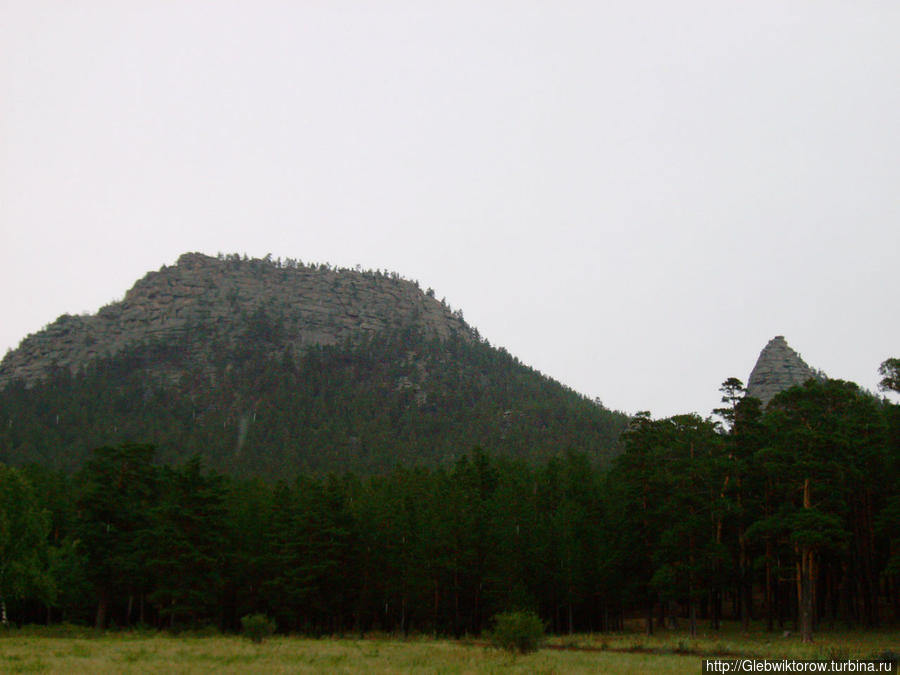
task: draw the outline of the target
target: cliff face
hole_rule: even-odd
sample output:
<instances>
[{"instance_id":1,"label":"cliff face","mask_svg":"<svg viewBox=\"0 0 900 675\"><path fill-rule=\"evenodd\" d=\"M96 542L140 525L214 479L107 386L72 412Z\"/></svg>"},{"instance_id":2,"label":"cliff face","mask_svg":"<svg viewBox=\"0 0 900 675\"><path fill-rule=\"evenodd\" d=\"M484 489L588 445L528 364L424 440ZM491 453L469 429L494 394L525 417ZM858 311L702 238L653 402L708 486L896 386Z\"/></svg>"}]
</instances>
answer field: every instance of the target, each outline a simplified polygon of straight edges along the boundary
<instances>
[{"instance_id":1,"label":"cliff face","mask_svg":"<svg viewBox=\"0 0 900 675\"><path fill-rule=\"evenodd\" d=\"M793 386L802 384L809 380L817 377L817 373L807 365L796 351L789 347L783 336L776 336L763 348L748 380L747 389L748 395L760 399L765 407L775 395Z\"/></svg>"},{"instance_id":2,"label":"cliff face","mask_svg":"<svg viewBox=\"0 0 900 675\"><path fill-rule=\"evenodd\" d=\"M64 315L43 330L28 337L0 363L0 388L20 377L28 387L43 379L55 368L65 368L74 373L96 358L113 356L129 345L199 332L193 348L198 359L203 357L202 333L233 342L241 339L240 325L259 312L279 323L278 348L291 347L297 354L310 345L333 345L361 332L375 333L387 328L414 327L433 337L446 338L453 334L469 335L469 329L460 317L412 283L397 276L274 263L267 260L239 260L236 256L223 259L190 252L181 256L175 265L149 273L132 287L121 302L112 303L90 316Z\"/></svg>"}]
</instances>

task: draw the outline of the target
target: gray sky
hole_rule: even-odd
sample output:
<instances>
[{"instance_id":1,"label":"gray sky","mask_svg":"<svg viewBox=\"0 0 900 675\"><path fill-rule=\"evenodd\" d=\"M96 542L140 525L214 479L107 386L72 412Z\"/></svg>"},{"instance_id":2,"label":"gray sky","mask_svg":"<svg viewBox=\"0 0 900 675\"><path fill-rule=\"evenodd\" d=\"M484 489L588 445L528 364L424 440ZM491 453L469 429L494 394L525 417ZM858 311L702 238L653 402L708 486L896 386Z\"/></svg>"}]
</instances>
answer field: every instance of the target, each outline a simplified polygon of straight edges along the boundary
<instances>
[{"instance_id":1,"label":"gray sky","mask_svg":"<svg viewBox=\"0 0 900 675\"><path fill-rule=\"evenodd\" d=\"M718 385L730 375L746 380L759 351L779 333L814 367L874 389L881 360L900 355L900 226L900 2L855 0L591 2L391 1L0 0L0 351L64 313L92 312L123 295L136 279L187 252L237 252L394 270L434 289L487 338L534 367L613 408L666 415L695 410L706 415L718 402Z\"/></svg>"}]
</instances>

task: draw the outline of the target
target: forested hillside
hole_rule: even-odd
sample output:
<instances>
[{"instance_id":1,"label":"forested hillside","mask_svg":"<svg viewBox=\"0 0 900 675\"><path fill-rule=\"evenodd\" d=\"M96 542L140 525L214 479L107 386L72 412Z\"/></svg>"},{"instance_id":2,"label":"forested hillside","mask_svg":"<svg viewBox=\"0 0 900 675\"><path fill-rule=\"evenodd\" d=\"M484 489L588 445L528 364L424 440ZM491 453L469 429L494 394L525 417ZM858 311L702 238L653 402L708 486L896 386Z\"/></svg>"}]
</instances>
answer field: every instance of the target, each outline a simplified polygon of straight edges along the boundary
<instances>
[{"instance_id":1,"label":"forested hillside","mask_svg":"<svg viewBox=\"0 0 900 675\"><path fill-rule=\"evenodd\" d=\"M95 449L83 469L72 476L35 465L19 469L0 467L0 509L7 525L0 540L0 594L13 621L55 621L187 628L211 625L234 631L241 616L259 612L273 617L282 631L324 634L378 630L448 634L479 633L496 612L523 608L537 611L554 632L616 630L629 617L645 617L648 631L674 623L715 631L723 619L763 621L770 630L798 629L808 639L819 626L871 626L900 619L900 498L895 477L900 469L900 416L898 408L842 381L811 382L779 394L763 413L756 399L742 398L739 381L726 382L723 426L690 414L661 420L638 415L626 435L625 451L607 471L580 452L538 461L498 458L479 448L462 454L447 467L400 467L377 477L347 473L266 483L207 472L198 458L159 466L152 445L126 445Z\"/></svg>"},{"instance_id":2,"label":"forested hillside","mask_svg":"<svg viewBox=\"0 0 900 675\"><path fill-rule=\"evenodd\" d=\"M492 347L435 295L394 274L304 264L298 261L184 254L175 265L147 274L120 300L89 316L64 316L26 340L0 362L0 462L16 465L35 462L69 470L82 466L91 448L128 442L155 444L160 462L177 462L196 453L216 471L273 478L331 471L385 472L400 464L446 465L478 444L506 457L544 458L570 450L583 452L599 463L614 455L628 417L608 410L526 366L501 349Z\"/></svg>"},{"instance_id":3,"label":"forested hillside","mask_svg":"<svg viewBox=\"0 0 900 675\"><path fill-rule=\"evenodd\" d=\"M0 391L0 462L17 465L35 461L66 470L80 467L93 447L124 442L154 443L163 462L176 462L195 453L220 472L274 477L331 471L384 472L399 464L447 464L479 444L502 456L538 459L570 450L584 452L595 461L606 461L614 452L628 418L609 411L518 362L506 352L465 337L429 338L413 329L367 335L335 346L311 346L299 356L277 346L281 327L260 311L240 325L244 338L232 345L208 336L204 363L193 359L191 348L203 326L195 326L192 333L126 349L111 358L97 360L76 376L62 369L29 389L19 382Z\"/></svg>"}]
</instances>

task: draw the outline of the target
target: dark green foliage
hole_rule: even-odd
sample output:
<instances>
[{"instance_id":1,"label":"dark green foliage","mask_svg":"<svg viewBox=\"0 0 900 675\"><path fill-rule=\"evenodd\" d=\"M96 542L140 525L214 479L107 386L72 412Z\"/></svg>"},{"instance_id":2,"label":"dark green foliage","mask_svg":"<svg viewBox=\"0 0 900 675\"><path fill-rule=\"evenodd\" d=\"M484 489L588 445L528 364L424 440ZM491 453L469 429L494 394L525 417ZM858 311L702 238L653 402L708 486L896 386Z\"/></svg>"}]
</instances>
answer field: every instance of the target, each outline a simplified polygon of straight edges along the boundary
<instances>
[{"instance_id":1,"label":"dark green foliage","mask_svg":"<svg viewBox=\"0 0 900 675\"><path fill-rule=\"evenodd\" d=\"M50 528L49 513L41 507L38 498L29 482L18 470L0 465L0 601L19 600L33 595L49 602L53 600L56 592L55 579L49 574L48 549L47 541ZM4 605L2 619L5 623L6 617Z\"/></svg>"},{"instance_id":2,"label":"dark green foliage","mask_svg":"<svg viewBox=\"0 0 900 675\"><path fill-rule=\"evenodd\" d=\"M544 626L539 616L532 612L522 611L500 613L493 618L494 625L490 633L490 638L493 645L507 651L525 654L537 651L541 646L544 640Z\"/></svg>"},{"instance_id":3,"label":"dark green foliage","mask_svg":"<svg viewBox=\"0 0 900 675\"><path fill-rule=\"evenodd\" d=\"M740 398L741 382L731 378L722 386L726 407L716 411L728 424L724 430L693 415L653 421L646 415L637 415L625 437L625 451L610 472L609 497L621 559L612 567L623 580L622 593L632 603L646 602L648 632L654 628L654 606L663 615L673 609L686 615L693 631L699 614L717 628L728 589L732 589L733 612L747 624L754 613L763 610L770 628L794 618L804 639L810 639L816 623L826 617L873 625L879 621L879 569L895 584L896 486L883 479L892 463L887 423L895 417L896 407L861 392L855 384L835 380L813 381L778 394L764 413L755 399ZM755 584L763 598L761 609L753 606ZM885 535L879 540L873 537L875 530Z\"/></svg>"},{"instance_id":4,"label":"dark green foliage","mask_svg":"<svg viewBox=\"0 0 900 675\"><path fill-rule=\"evenodd\" d=\"M472 635L488 630L490 618L502 612L534 612L552 633L622 629L627 618L644 616L648 630L680 621L717 628L721 618L764 619L771 630L800 626L802 635L834 623L868 626L900 616L900 493L893 478L900 470L900 415L896 406L840 381L815 381L782 393L763 411L756 400L738 397L739 382L726 381L724 425L690 414L655 421L648 413L635 416L624 439L625 450L607 471L587 452L566 451L539 461L500 456L479 447L454 449L455 460L439 466L409 465L371 475L302 473L274 484L207 471L198 456L180 463L159 462L153 446L125 444L96 448L80 473L69 475L37 466L0 470L2 522L23 535L2 539L2 590L13 621L70 621L180 629L218 624L220 630L239 631L244 615L269 616L284 631L320 635L377 631ZM316 367L309 372L334 380L334 371Z\"/></svg>"},{"instance_id":5,"label":"dark green foliage","mask_svg":"<svg viewBox=\"0 0 900 675\"><path fill-rule=\"evenodd\" d=\"M885 430L883 416L875 399L862 393L855 384L836 380L812 381L781 393L772 400L764 420L769 443L756 454L760 467L769 477L767 498L773 509L758 521L769 529L769 540L777 546L787 546L798 561L797 579L800 611L800 629L805 640L811 640L815 609L813 605L821 571L844 565L845 572L834 574L834 584L851 569L853 582L861 590L862 622L872 625L877 623L877 576L874 569L874 543L871 538L875 494L885 465ZM857 540L856 550L846 550L846 542Z\"/></svg>"},{"instance_id":6,"label":"dark green foliage","mask_svg":"<svg viewBox=\"0 0 900 675\"><path fill-rule=\"evenodd\" d=\"M727 488L731 461L727 456L724 444L713 423L693 415L682 415L654 421L647 415L638 415L625 435L626 451L616 462L610 478L621 485L622 526L628 531L626 542L627 557L622 560L623 566L639 571L649 592L665 602L681 601L688 607L692 633L696 627L696 607L700 598L723 582L722 571L731 567L728 549L722 544L722 523L733 507L723 492ZM627 568L618 573L627 578Z\"/></svg>"},{"instance_id":7,"label":"dark green foliage","mask_svg":"<svg viewBox=\"0 0 900 675\"><path fill-rule=\"evenodd\" d=\"M213 469L231 474L283 478L308 473L351 470L360 474L383 473L400 464L449 465L467 449L480 445L501 456L541 459L569 449L587 453L601 464L614 454L627 417L607 410L519 363L504 351L469 338L427 339L412 329L401 329L340 345L310 348L301 354L283 351L278 342L281 326L275 315L259 310L247 319L244 338L234 344L217 341L200 324L180 338L129 348L113 358L98 361L75 377L63 371L52 380L29 389L14 384L0 391L0 460L13 464L36 462L67 470L77 469L88 459L87 448L138 440L155 444L160 461L177 462L197 453ZM197 355L196 342L205 339L203 356Z\"/></svg>"},{"instance_id":8,"label":"dark green foliage","mask_svg":"<svg viewBox=\"0 0 900 675\"><path fill-rule=\"evenodd\" d=\"M224 488L220 476L203 474L201 459L195 456L178 468L163 467L159 473L160 495L151 513L152 528L147 534L146 546L148 550L147 570L153 575L154 589L148 595L148 600L158 606L160 615L169 617L170 626L174 626L178 618L187 619L196 626L200 618L214 614L222 589L222 577L224 530Z\"/></svg>"},{"instance_id":9,"label":"dark green foliage","mask_svg":"<svg viewBox=\"0 0 900 675\"><path fill-rule=\"evenodd\" d=\"M896 358L891 358L884 361L879 368L879 373L883 376L879 386L882 390L900 393L900 359Z\"/></svg>"},{"instance_id":10,"label":"dark green foliage","mask_svg":"<svg viewBox=\"0 0 900 675\"><path fill-rule=\"evenodd\" d=\"M148 579L146 573L150 555L150 543L153 539L152 509L158 498L157 474L152 462L155 449L150 445L124 444L116 447L107 446L96 449L80 474L80 492L77 499L79 515L76 532L87 557L89 579L97 590L97 608L95 623L99 629L106 626L110 604L115 596L145 592Z\"/></svg>"},{"instance_id":11,"label":"dark green foliage","mask_svg":"<svg viewBox=\"0 0 900 675\"><path fill-rule=\"evenodd\" d=\"M271 620L263 614L244 615L241 619L242 634L255 643L262 643L264 639L272 635L275 630L275 622Z\"/></svg>"}]
</instances>

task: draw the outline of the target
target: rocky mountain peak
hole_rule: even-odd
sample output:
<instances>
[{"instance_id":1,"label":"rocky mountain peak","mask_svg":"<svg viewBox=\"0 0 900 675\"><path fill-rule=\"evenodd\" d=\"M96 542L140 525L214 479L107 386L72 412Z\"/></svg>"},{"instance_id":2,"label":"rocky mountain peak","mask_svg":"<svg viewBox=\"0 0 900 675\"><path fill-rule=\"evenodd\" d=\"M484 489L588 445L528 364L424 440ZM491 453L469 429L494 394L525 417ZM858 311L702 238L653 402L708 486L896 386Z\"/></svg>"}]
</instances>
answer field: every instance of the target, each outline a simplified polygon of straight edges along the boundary
<instances>
[{"instance_id":1,"label":"rocky mountain peak","mask_svg":"<svg viewBox=\"0 0 900 675\"><path fill-rule=\"evenodd\" d=\"M817 373L804 362L800 355L789 346L783 336L779 335L770 340L761 352L748 380L747 389L748 395L760 399L765 407L775 395L793 386L805 383L808 380L818 377Z\"/></svg>"},{"instance_id":2,"label":"rocky mountain peak","mask_svg":"<svg viewBox=\"0 0 900 675\"><path fill-rule=\"evenodd\" d=\"M174 266L166 266L139 279L121 301L102 307L95 315L62 316L36 334L30 335L0 362L0 388L19 377L29 386L47 376L54 368L65 368L75 373L94 359L115 355L128 346L169 337L199 334L192 343L199 359L203 357L203 335L232 343L246 338L247 319L262 316L264 324L278 326L277 336L267 335L277 349L288 347L299 353L311 345L335 345L355 335L412 326L427 335L444 339L453 334L470 335L462 316L395 273L340 269L325 265L306 265L295 260L249 259L235 255L212 257L197 252L180 255Z\"/></svg>"}]
</instances>

